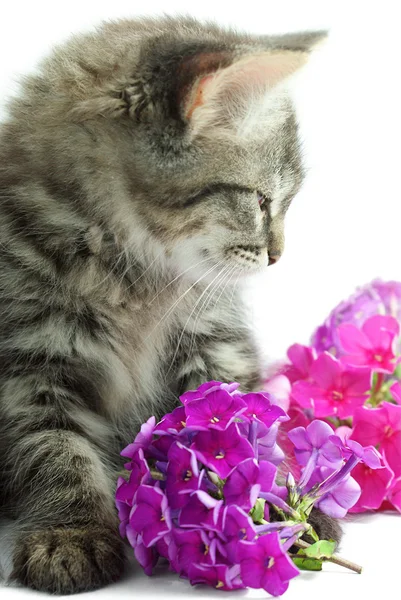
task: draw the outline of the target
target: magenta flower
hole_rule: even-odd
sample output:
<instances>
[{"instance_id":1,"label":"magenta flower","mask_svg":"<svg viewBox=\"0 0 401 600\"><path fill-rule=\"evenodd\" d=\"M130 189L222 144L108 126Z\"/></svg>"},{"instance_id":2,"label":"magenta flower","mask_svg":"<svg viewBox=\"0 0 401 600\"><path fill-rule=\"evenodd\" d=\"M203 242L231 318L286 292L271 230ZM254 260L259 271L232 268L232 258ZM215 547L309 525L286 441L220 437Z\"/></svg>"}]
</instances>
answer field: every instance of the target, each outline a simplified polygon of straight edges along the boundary
<instances>
[{"instance_id":1,"label":"magenta flower","mask_svg":"<svg viewBox=\"0 0 401 600\"><path fill-rule=\"evenodd\" d=\"M135 438L133 443L129 444L126 448L122 450L120 454L124 457L133 458L136 454L139 449L146 450L150 444L152 440L153 434L155 428L156 420L154 416L151 416L141 427L140 431ZM127 463L126 468L131 469L130 463Z\"/></svg>"},{"instance_id":2,"label":"magenta flower","mask_svg":"<svg viewBox=\"0 0 401 600\"><path fill-rule=\"evenodd\" d=\"M259 392L257 393L249 393L242 396L242 399L246 405L245 412L241 415L252 421L256 421L263 424L269 429L279 418L289 420L284 410L271 402L269 393Z\"/></svg>"},{"instance_id":3,"label":"magenta flower","mask_svg":"<svg viewBox=\"0 0 401 600\"><path fill-rule=\"evenodd\" d=\"M347 513L357 502L361 494L361 489L358 483L347 473L338 479L335 486L327 486L327 492L322 494L315 504L322 512L334 518L343 518ZM318 484L322 484L326 479L333 478L337 472L336 470L328 467L318 467L314 472L307 485L306 490L310 490ZM321 490L323 492L325 484L323 483Z\"/></svg>"},{"instance_id":4,"label":"magenta flower","mask_svg":"<svg viewBox=\"0 0 401 600\"><path fill-rule=\"evenodd\" d=\"M233 469L228 477L223 490L224 497L227 505L233 504L238 506L245 511L249 511L255 504L260 491L269 492L271 491L277 472L275 466L268 462L262 460L259 464L253 457L245 460Z\"/></svg>"},{"instance_id":5,"label":"magenta flower","mask_svg":"<svg viewBox=\"0 0 401 600\"><path fill-rule=\"evenodd\" d=\"M129 524L133 531L141 534L145 547L148 548L154 544L171 529L172 525L166 495L158 488L142 484L138 489L135 496L135 502L130 513Z\"/></svg>"},{"instance_id":6,"label":"magenta flower","mask_svg":"<svg viewBox=\"0 0 401 600\"><path fill-rule=\"evenodd\" d=\"M220 478L226 478L232 469L239 463L248 458L255 457L251 444L239 434L237 425L233 422L226 430L222 431L213 430L207 431L201 431L197 434L191 447L200 461L217 473Z\"/></svg>"},{"instance_id":7,"label":"magenta flower","mask_svg":"<svg viewBox=\"0 0 401 600\"><path fill-rule=\"evenodd\" d=\"M197 463L196 457L193 451L178 442L174 442L170 447L168 454L168 463L166 473L166 493L170 507L174 509L182 508L187 502L189 498L188 494L199 489L202 483Z\"/></svg>"},{"instance_id":8,"label":"magenta flower","mask_svg":"<svg viewBox=\"0 0 401 600\"><path fill-rule=\"evenodd\" d=\"M393 373L399 360L395 357L394 348L396 339L399 335L399 323L393 317L378 315L370 317L363 325L361 329L351 324L344 324L340 326L338 331L341 344L346 354L343 359L347 364L358 367L368 367L376 371L386 373Z\"/></svg>"},{"instance_id":9,"label":"magenta flower","mask_svg":"<svg viewBox=\"0 0 401 600\"><path fill-rule=\"evenodd\" d=\"M281 544L279 535L276 533L269 533L265 535L261 535L255 542L241 542L238 546L238 553L241 571L241 577L244 585L253 588L262 588L275 597L284 593L288 587L288 582L300 573L283 549Z\"/></svg>"},{"instance_id":10,"label":"magenta flower","mask_svg":"<svg viewBox=\"0 0 401 600\"><path fill-rule=\"evenodd\" d=\"M393 480L393 481L389 490L388 494L388 498L391 504L401 513L401 476L400 478Z\"/></svg>"},{"instance_id":11,"label":"magenta flower","mask_svg":"<svg viewBox=\"0 0 401 600\"><path fill-rule=\"evenodd\" d=\"M143 569L146 575L151 576L153 569L157 563L158 557L154 547L146 547L143 542L142 536L136 534L135 542L131 541L134 548L134 554L136 559Z\"/></svg>"},{"instance_id":12,"label":"magenta flower","mask_svg":"<svg viewBox=\"0 0 401 600\"><path fill-rule=\"evenodd\" d=\"M379 445L380 452L383 454L389 466L394 473L396 478L401 477L401 405L394 405L388 402L383 402L378 408L372 409L364 407L358 408L355 412L353 422L354 426L352 434L352 438L363 444L371 444L375 446Z\"/></svg>"},{"instance_id":13,"label":"magenta flower","mask_svg":"<svg viewBox=\"0 0 401 600\"><path fill-rule=\"evenodd\" d=\"M363 404L368 399L371 382L371 373L366 369L354 369L344 365L331 355L326 352L318 357L312 366L310 374L313 381L300 381L293 384L292 396L299 405L305 408L313 408L316 418L334 415L342 419L352 416L355 408Z\"/></svg>"},{"instance_id":14,"label":"magenta flower","mask_svg":"<svg viewBox=\"0 0 401 600\"><path fill-rule=\"evenodd\" d=\"M240 384L235 382L231 383L224 383L217 381L210 381L203 384L196 390L189 391L180 396L182 404L186 405L188 402L201 399L201 398L205 397L210 393L218 390L222 390L227 392L231 394L236 391Z\"/></svg>"},{"instance_id":15,"label":"magenta flower","mask_svg":"<svg viewBox=\"0 0 401 600\"><path fill-rule=\"evenodd\" d=\"M225 507L223 518L222 530L226 540L225 547L227 554L229 560L234 563L238 562L238 545L240 541L252 541L255 539L256 535L252 520L246 512L237 506L233 505Z\"/></svg>"},{"instance_id":16,"label":"magenta flower","mask_svg":"<svg viewBox=\"0 0 401 600\"><path fill-rule=\"evenodd\" d=\"M310 347L299 344L294 344L287 350L287 355L291 363L290 365L286 365L282 370L282 374L286 376L292 384L297 381L306 380L309 378L311 368L317 356L315 349Z\"/></svg>"},{"instance_id":17,"label":"magenta flower","mask_svg":"<svg viewBox=\"0 0 401 600\"><path fill-rule=\"evenodd\" d=\"M207 395L200 399L186 402L185 409L187 427L194 429L207 431L209 429L224 430L240 415L246 410L246 406L239 394L231 395L228 391L221 389L217 389L213 391L208 391Z\"/></svg>"},{"instance_id":18,"label":"magenta flower","mask_svg":"<svg viewBox=\"0 0 401 600\"><path fill-rule=\"evenodd\" d=\"M360 463L352 470L352 476L357 482L361 488L362 492L360 497L356 504L350 508L349 512L363 512L367 510L371 510L378 509L384 501L394 476L392 471L388 467L384 466L374 470L365 464Z\"/></svg>"},{"instance_id":19,"label":"magenta flower","mask_svg":"<svg viewBox=\"0 0 401 600\"><path fill-rule=\"evenodd\" d=\"M189 499L185 506L181 509L178 521L180 527L189 528L195 528L204 527L212 531L220 531L223 517L222 510L223 501L212 497L206 492L201 490L191 494Z\"/></svg>"},{"instance_id":20,"label":"magenta flower","mask_svg":"<svg viewBox=\"0 0 401 600\"><path fill-rule=\"evenodd\" d=\"M229 590L237 589L244 586L235 583L235 575L237 571L234 566L230 569L227 565L221 564L211 565L207 566L194 564L189 567L188 575L191 585L204 584L216 588L216 589Z\"/></svg>"},{"instance_id":21,"label":"magenta flower","mask_svg":"<svg viewBox=\"0 0 401 600\"><path fill-rule=\"evenodd\" d=\"M166 414L160 422L156 425L153 434L176 434L181 432L186 426L186 418L185 407L180 406L170 413Z\"/></svg>"},{"instance_id":22,"label":"magenta flower","mask_svg":"<svg viewBox=\"0 0 401 600\"><path fill-rule=\"evenodd\" d=\"M170 555L173 566L178 573L188 576L188 571L191 564L210 564L213 562L211 557L210 548L211 541L206 532L201 529L181 529L175 528L173 531L173 545L171 546Z\"/></svg>"}]
</instances>

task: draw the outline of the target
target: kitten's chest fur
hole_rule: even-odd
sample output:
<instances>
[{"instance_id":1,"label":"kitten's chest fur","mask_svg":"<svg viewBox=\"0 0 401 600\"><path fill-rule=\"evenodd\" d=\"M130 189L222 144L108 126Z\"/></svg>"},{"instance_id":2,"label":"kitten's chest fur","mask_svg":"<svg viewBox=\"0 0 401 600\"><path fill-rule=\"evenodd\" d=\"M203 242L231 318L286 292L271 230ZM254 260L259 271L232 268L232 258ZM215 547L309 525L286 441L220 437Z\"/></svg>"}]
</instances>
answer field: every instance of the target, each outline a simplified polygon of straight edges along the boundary
<instances>
[{"instance_id":1,"label":"kitten's chest fur","mask_svg":"<svg viewBox=\"0 0 401 600\"><path fill-rule=\"evenodd\" d=\"M121 420L126 420L129 416L138 423L152 414L160 415L173 407L178 400L178 394L191 382L198 385L202 382L195 379L207 371L202 355L202 350L210 335L224 323L222 305L215 303L222 290L216 290L214 299L210 292L205 290L206 286L195 286L191 289L191 282L168 285L167 280L160 285L159 291L145 292L142 298L135 294L127 296L123 305L115 309L113 319L117 325L113 342L120 362L113 388L118 384L120 395L107 405L107 413L121 426Z\"/></svg>"}]
</instances>

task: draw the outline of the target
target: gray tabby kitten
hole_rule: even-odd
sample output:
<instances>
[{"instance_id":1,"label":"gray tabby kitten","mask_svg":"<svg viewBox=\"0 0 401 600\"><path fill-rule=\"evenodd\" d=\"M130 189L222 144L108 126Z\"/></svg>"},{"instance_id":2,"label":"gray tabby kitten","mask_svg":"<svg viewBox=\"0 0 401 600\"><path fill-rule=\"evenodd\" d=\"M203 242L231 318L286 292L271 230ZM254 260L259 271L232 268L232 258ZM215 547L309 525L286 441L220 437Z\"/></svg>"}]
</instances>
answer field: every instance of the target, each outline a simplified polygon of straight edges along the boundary
<instances>
[{"instance_id":1,"label":"gray tabby kitten","mask_svg":"<svg viewBox=\"0 0 401 600\"><path fill-rule=\"evenodd\" d=\"M322 33L269 37L240 34L188 18L127 20L105 24L97 32L73 37L42 63L37 74L24 78L21 95L9 103L9 115L0 132L0 490L2 511L13 519L16 542L12 579L34 588L55 593L70 593L98 587L119 578L123 568L124 547L118 535L113 497L117 472L121 467L119 453L143 421L172 409L181 393L211 379L240 382L244 391L259 387L260 361L235 282L275 261L283 251L283 218L303 179L295 115L283 82L304 64L312 46L322 38Z\"/></svg>"}]
</instances>

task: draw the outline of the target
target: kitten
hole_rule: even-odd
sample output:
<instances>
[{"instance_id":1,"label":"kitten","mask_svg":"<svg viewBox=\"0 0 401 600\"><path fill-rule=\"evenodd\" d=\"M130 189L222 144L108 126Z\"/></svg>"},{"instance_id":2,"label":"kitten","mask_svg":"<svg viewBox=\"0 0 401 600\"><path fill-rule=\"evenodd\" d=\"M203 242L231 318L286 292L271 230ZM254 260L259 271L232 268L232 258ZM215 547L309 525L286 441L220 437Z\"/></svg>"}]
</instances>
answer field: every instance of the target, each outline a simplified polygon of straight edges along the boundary
<instances>
[{"instance_id":1,"label":"kitten","mask_svg":"<svg viewBox=\"0 0 401 600\"><path fill-rule=\"evenodd\" d=\"M279 259L283 249L283 224L286 211L302 183L303 173L294 110L285 89L285 80L304 64L311 49L323 36L322 32L272 37L241 34L187 18L109 22L93 33L73 37L42 62L39 73L25 78L20 96L9 103L8 117L0 133L0 485L2 511L13 518L17 541L11 578L30 587L55 593L70 593L95 588L117 579L123 570L123 543L119 540L113 497L117 472L121 467L119 453L145 419L173 409L179 394L207 380L240 381L243 390L259 388L260 359L235 282Z\"/></svg>"}]
</instances>

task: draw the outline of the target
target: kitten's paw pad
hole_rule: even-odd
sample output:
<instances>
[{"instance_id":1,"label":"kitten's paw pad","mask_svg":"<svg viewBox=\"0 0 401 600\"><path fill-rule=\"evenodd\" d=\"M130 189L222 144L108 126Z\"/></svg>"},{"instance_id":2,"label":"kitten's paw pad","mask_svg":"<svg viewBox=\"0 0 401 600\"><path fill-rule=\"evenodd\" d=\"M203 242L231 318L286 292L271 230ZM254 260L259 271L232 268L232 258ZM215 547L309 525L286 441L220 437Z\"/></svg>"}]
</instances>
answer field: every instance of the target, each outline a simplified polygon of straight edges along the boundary
<instances>
[{"instance_id":1,"label":"kitten's paw pad","mask_svg":"<svg viewBox=\"0 0 401 600\"><path fill-rule=\"evenodd\" d=\"M11 579L31 588L55 594L70 594L99 588L120 578L124 568L124 549L122 541L116 532L106 529L94 528L41 530L20 538L14 556L13 572Z\"/></svg>"}]
</instances>

